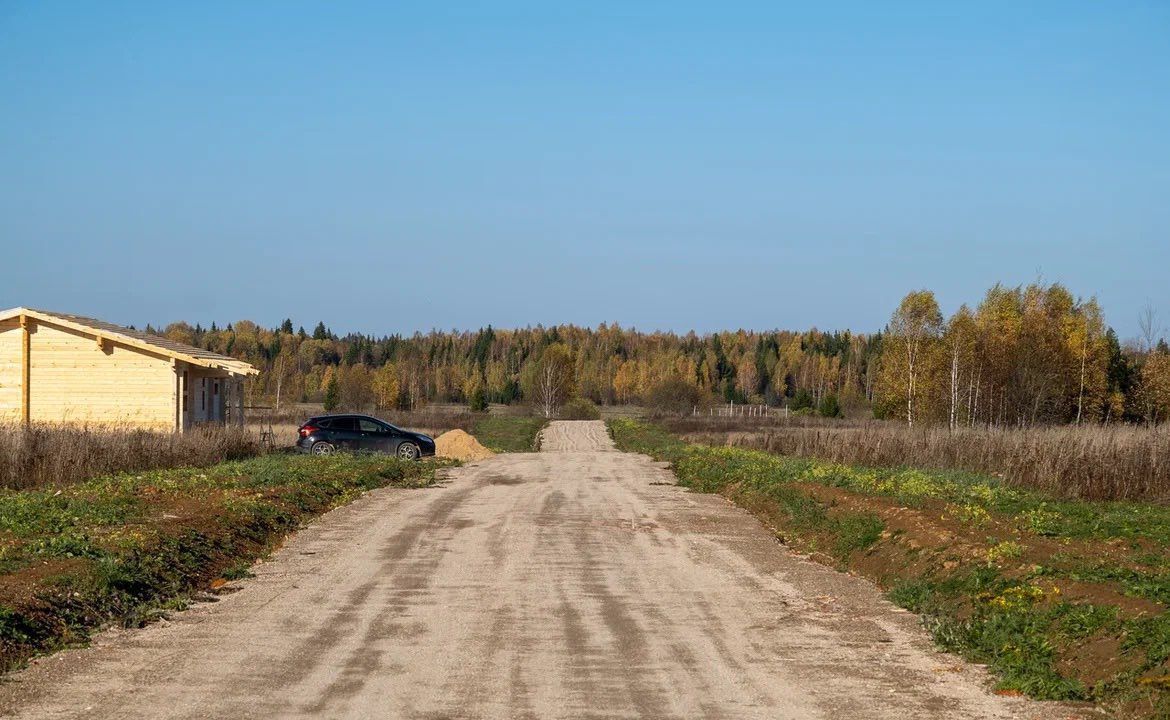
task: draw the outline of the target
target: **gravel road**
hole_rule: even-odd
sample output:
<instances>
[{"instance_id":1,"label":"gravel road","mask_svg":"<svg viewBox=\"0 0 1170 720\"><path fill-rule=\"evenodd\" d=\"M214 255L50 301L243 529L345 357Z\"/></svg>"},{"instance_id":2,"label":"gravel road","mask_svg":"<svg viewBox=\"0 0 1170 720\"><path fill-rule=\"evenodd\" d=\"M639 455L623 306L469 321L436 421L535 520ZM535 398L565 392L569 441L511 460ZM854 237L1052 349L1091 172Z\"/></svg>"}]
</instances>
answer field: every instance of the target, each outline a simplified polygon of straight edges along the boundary
<instances>
[{"instance_id":1,"label":"gravel road","mask_svg":"<svg viewBox=\"0 0 1170 720\"><path fill-rule=\"evenodd\" d=\"M673 475L648 458L614 451L601 422L556 422L546 430L541 453L503 455L453 471L437 489L374 491L298 533L234 593L140 630L105 632L89 648L58 653L0 683L0 713L25 718L625 718L960 719L1077 717L1075 711L991 694L983 671L933 650L914 617L889 605L871 585L793 555L751 516L717 496L692 494L673 486Z\"/></svg>"}]
</instances>

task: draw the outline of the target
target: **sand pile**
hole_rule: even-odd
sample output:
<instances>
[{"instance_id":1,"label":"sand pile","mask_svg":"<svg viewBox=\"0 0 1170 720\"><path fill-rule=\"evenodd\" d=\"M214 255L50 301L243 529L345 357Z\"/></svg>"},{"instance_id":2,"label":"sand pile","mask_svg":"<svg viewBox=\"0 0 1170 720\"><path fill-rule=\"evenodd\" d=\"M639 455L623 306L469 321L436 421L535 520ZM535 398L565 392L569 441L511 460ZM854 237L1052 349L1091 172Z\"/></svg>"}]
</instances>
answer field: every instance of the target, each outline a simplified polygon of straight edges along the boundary
<instances>
[{"instance_id":1,"label":"sand pile","mask_svg":"<svg viewBox=\"0 0 1170 720\"><path fill-rule=\"evenodd\" d=\"M479 443L475 437L458 428L444 433L435 438L437 456L465 461L474 461L491 457L496 454Z\"/></svg>"}]
</instances>

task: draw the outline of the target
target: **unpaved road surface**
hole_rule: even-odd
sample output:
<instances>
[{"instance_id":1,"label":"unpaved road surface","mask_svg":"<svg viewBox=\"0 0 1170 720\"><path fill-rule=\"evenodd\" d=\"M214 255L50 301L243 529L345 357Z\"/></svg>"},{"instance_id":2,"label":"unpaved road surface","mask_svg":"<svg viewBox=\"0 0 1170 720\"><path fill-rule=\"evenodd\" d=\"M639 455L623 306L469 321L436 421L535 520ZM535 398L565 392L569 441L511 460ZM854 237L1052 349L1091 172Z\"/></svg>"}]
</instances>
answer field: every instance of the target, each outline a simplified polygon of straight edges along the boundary
<instances>
[{"instance_id":1,"label":"unpaved road surface","mask_svg":"<svg viewBox=\"0 0 1170 720\"><path fill-rule=\"evenodd\" d=\"M871 585L794 556L751 516L716 496L692 494L672 486L673 475L645 457L614 451L600 422L552 424L539 454L504 455L454 471L442 487L424 490L380 490L329 514L297 535L235 593L141 630L106 632L90 648L59 653L0 684L0 712L24 718L579 718L958 719L1075 717L1070 710L992 695L981 671L933 650L913 617L890 606Z\"/></svg>"}]
</instances>

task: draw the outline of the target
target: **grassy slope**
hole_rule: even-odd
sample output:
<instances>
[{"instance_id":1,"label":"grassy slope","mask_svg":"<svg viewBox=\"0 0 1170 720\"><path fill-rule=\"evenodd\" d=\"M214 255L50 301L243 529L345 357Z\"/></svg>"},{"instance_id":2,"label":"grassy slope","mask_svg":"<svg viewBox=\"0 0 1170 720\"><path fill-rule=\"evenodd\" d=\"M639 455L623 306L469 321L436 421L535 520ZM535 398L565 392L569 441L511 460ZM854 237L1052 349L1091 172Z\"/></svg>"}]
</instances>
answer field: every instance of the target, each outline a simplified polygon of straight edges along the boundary
<instances>
[{"instance_id":1,"label":"grassy slope","mask_svg":"<svg viewBox=\"0 0 1170 720\"><path fill-rule=\"evenodd\" d=\"M1004 486L991 478L958 472L863 468L734 448L688 445L655 425L615 419L609 425L618 447L671 462L681 483L697 491L721 493L761 515L789 543L828 563L868 576L887 589L892 600L924 616L938 643L990 666L1000 675L1001 689L1045 698L1099 701L1122 717L1170 717L1170 581L1170 507L1149 504L1061 501Z\"/></svg>"},{"instance_id":2,"label":"grassy slope","mask_svg":"<svg viewBox=\"0 0 1170 720\"><path fill-rule=\"evenodd\" d=\"M91 630L112 620L139 625L166 604L180 602L184 594L222 576L238 576L276 540L305 520L348 501L367 490L384 486L422 486L432 483L438 463L406 463L391 457L339 455L326 458L281 454L201 468L177 468L99 478L62 489L0 493L0 670L8 669L34 654L86 639Z\"/></svg>"},{"instance_id":3,"label":"grassy slope","mask_svg":"<svg viewBox=\"0 0 1170 720\"><path fill-rule=\"evenodd\" d=\"M537 444L538 435L547 423L544 418L515 416L486 416L476 422L471 432L481 444L496 452L531 452L538 449Z\"/></svg>"}]
</instances>

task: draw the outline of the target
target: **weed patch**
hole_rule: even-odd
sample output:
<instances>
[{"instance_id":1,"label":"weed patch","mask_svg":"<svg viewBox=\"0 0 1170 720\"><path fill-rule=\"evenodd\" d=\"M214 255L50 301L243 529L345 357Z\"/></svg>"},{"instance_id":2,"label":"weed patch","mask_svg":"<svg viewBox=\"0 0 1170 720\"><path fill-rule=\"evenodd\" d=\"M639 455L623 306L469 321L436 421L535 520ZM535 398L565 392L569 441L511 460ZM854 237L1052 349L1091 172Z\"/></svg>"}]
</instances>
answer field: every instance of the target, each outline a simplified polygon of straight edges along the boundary
<instances>
[{"instance_id":1,"label":"weed patch","mask_svg":"<svg viewBox=\"0 0 1170 720\"><path fill-rule=\"evenodd\" d=\"M539 449L537 445L539 433L548 422L544 418L515 416L486 416L476 422L471 432L481 444L495 452L532 452Z\"/></svg>"}]
</instances>

